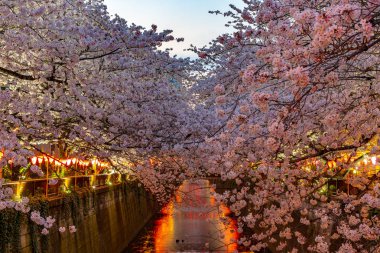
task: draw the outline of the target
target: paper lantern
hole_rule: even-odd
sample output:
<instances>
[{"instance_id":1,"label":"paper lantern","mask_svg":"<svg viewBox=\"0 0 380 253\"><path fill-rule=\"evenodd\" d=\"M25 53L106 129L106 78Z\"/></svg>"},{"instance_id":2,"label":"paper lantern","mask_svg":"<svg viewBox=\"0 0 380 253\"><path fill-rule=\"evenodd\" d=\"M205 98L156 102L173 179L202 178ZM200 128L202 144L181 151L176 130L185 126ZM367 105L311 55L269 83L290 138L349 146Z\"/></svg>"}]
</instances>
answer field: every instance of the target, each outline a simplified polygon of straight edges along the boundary
<instances>
[{"instance_id":1,"label":"paper lantern","mask_svg":"<svg viewBox=\"0 0 380 253\"><path fill-rule=\"evenodd\" d=\"M37 161L37 157L32 157L31 160L32 164L35 165L36 165Z\"/></svg>"}]
</instances>

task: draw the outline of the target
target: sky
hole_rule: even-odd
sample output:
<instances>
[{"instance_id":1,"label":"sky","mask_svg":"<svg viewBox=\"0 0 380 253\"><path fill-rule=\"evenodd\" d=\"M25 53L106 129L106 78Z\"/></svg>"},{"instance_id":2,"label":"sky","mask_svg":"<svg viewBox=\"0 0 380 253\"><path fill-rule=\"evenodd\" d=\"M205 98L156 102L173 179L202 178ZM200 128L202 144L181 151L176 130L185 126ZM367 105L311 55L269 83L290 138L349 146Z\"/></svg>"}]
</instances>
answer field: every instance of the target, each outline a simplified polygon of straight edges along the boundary
<instances>
[{"instance_id":1,"label":"sky","mask_svg":"<svg viewBox=\"0 0 380 253\"><path fill-rule=\"evenodd\" d=\"M188 51L183 51L183 49L189 48L191 44L201 47L208 44L211 40L224 33L229 31L233 28L224 27L228 19L222 16L218 16L208 13L209 10L217 10L224 11L229 10L229 4L233 4L239 7L243 6L242 0L104 0L110 14L117 14L125 19L130 23L134 23L149 28L153 24L158 25L158 30L162 30L169 29L174 31L173 34L174 37L183 37L186 41L179 43L169 42L164 45L165 48L173 48L173 55L176 54L181 57L189 57L194 58L195 54Z\"/></svg>"}]
</instances>

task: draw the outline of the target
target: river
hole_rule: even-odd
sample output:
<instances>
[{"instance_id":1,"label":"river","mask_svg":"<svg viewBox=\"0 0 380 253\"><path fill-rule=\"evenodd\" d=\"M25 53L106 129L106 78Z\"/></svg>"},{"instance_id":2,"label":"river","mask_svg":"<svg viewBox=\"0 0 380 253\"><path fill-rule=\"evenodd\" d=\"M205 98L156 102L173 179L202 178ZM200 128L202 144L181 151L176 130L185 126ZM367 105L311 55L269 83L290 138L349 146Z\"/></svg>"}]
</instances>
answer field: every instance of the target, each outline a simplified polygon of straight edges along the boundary
<instances>
[{"instance_id":1,"label":"river","mask_svg":"<svg viewBox=\"0 0 380 253\"><path fill-rule=\"evenodd\" d=\"M236 231L236 222L228 216L229 212L228 208L222 205L218 204L212 196L210 184L208 180L199 180L195 182L185 181L178 189L173 200L161 210L161 212L137 237L123 253L143 253L190 252L218 252L222 253L236 252L238 246L236 242L238 238L238 234Z\"/></svg>"}]
</instances>

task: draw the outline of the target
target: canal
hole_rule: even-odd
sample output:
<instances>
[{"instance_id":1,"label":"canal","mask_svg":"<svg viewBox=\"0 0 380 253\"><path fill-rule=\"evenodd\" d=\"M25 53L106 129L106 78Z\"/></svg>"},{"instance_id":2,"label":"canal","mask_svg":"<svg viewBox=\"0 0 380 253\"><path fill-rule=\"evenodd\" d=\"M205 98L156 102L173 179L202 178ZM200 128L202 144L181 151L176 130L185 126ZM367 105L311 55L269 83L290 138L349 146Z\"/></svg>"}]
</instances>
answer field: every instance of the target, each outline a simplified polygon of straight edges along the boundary
<instances>
[{"instance_id":1,"label":"canal","mask_svg":"<svg viewBox=\"0 0 380 253\"><path fill-rule=\"evenodd\" d=\"M179 188L175 195L174 199L166 206L162 209L160 214L149 223L145 228L129 246L123 253L142 253L187 252L237 252L238 247L237 243L238 235L236 231L236 221L229 217L229 209L222 205L218 204L212 196L210 184L208 180L199 180L195 182L185 181Z\"/></svg>"}]
</instances>

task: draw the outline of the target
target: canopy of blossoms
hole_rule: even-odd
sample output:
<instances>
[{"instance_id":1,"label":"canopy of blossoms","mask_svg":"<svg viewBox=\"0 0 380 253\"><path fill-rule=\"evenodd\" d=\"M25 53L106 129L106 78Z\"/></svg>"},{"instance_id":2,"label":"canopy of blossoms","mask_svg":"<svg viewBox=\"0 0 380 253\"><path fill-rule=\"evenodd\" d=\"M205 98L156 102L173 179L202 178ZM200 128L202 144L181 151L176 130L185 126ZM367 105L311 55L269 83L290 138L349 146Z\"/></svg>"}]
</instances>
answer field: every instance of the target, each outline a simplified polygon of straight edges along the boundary
<instances>
[{"instance_id":1,"label":"canopy of blossoms","mask_svg":"<svg viewBox=\"0 0 380 253\"><path fill-rule=\"evenodd\" d=\"M236 33L220 35L209 48L194 49L208 66L213 66L213 70L193 88L202 94L206 105L215 110L219 120L219 131L208 136L198 155L207 154L204 158L209 174L218 174L223 179L235 180L238 187L219 196L220 200L228 204L238 217L242 236L241 242L255 251L266 248L276 252L373 252L379 249L380 229L379 210L380 204L378 155L379 113L379 83L378 66L380 1L281 1L270 0L266 1L245 1L246 7L240 10L232 5L232 11L223 14L232 18L230 24L236 29Z\"/></svg>"},{"instance_id":2,"label":"canopy of blossoms","mask_svg":"<svg viewBox=\"0 0 380 253\"><path fill-rule=\"evenodd\" d=\"M179 59L157 49L163 42L174 40L169 30L159 32L154 24L149 30L127 22L118 16L110 17L102 1L42 0L3 0L0 4L1 37L0 90L0 147L2 151L0 166L4 166L11 160L14 165L25 166L40 143L58 144L70 157L87 155L101 159L119 170L131 173L162 202L166 201L184 179L214 176L235 182L235 188L216 196L219 201L228 205L237 217L241 236L240 243L256 251L267 248L275 252L375 252L380 247L380 207L379 162L380 87L378 70L380 42L380 2L352 0L242 0L246 5L242 10L231 5L231 11L224 13L236 32L219 36L208 47L191 49L199 54L199 60ZM0 205L29 212L26 198L20 203L12 201L12 193L2 187ZM50 229L52 220L32 212L33 219Z\"/></svg>"}]
</instances>

